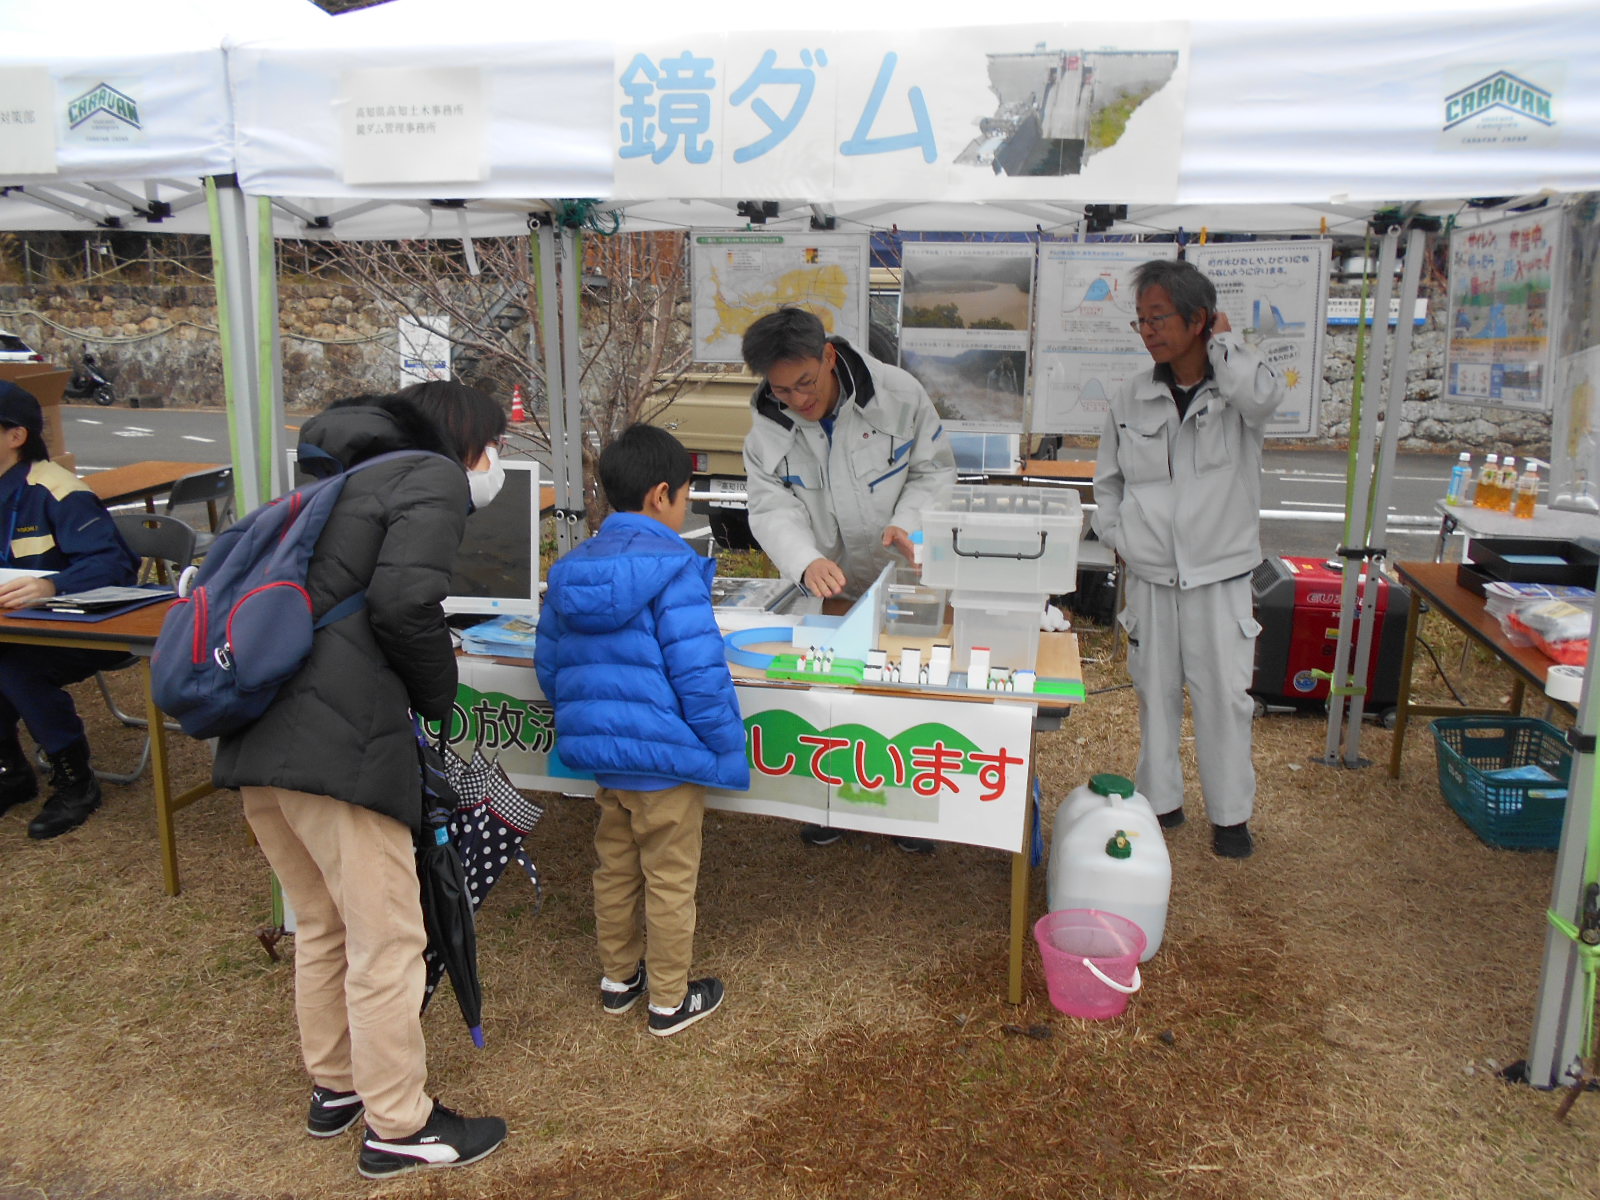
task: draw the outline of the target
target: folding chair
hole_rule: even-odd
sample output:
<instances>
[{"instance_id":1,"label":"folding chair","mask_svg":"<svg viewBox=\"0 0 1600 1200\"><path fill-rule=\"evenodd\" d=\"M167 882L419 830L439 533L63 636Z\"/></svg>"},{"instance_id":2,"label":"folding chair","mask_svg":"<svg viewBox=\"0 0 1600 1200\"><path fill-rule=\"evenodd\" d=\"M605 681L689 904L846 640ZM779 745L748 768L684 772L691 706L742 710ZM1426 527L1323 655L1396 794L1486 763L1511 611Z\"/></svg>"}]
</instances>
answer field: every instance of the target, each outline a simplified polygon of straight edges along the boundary
<instances>
[{"instance_id":1,"label":"folding chair","mask_svg":"<svg viewBox=\"0 0 1600 1200\"><path fill-rule=\"evenodd\" d=\"M192 527L175 517L160 514L124 513L112 515L119 532L132 551L147 564L152 564L157 578L163 582L175 582L195 557L197 534ZM105 671L98 671L95 678L109 711L124 724L133 727L148 728L148 718L122 710L111 693ZM150 742L147 735L141 755L135 767L129 773L95 769L96 776L111 783L128 784L138 779L148 764L150 756ZM106 670L121 670L138 663L137 656L130 656ZM182 729L175 722L168 722L166 727L176 731Z\"/></svg>"},{"instance_id":2,"label":"folding chair","mask_svg":"<svg viewBox=\"0 0 1600 1200\"><path fill-rule=\"evenodd\" d=\"M217 534L234 520L234 474L231 465L193 473L182 477L174 482L168 494L166 515L175 515L181 507L205 504L208 530L197 530L195 556L204 556Z\"/></svg>"}]
</instances>

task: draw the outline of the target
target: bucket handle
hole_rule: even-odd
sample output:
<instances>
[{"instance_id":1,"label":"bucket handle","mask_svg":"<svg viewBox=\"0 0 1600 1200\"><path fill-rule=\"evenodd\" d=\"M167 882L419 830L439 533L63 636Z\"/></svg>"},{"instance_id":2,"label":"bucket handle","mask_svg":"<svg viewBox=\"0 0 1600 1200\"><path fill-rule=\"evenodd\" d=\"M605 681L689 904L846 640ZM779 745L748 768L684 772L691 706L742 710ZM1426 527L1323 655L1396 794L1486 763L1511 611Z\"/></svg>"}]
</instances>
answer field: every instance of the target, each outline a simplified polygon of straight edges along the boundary
<instances>
[{"instance_id":1,"label":"bucket handle","mask_svg":"<svg viewBox=\"0 0 1600 1200\"><path fill-rule=\"evenodd\" d=\"M1089 958L1085 957L1082 961L1084 966L1102 983L1118 992L1130 995L1140 990L1143 982L1138 968L1136 964L1131 985L1124 985L1112 979L1102 972Z\"/></svg>"}]
</instances>

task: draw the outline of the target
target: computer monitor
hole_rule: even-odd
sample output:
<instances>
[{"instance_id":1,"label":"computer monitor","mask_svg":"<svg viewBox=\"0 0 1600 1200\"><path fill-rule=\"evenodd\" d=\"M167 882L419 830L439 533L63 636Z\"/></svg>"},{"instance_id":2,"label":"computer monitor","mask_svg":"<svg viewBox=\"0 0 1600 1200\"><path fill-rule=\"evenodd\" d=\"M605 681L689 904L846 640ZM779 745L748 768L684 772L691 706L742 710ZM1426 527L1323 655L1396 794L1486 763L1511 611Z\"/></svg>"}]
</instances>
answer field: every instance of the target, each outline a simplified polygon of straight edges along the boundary
<instances>
[{"instance_id":1,"label":"computer monitor","mask_svg":"<svg viewBox=\"0 0 1600 1200\"><path fill-rule=\"evenodd\" d=\"M533 460L502 461L506 476L502 490L492 503L470 515L453 567L449 593L444 606L446 612L493 615L519 614L538 616L539 464Z\"/></svg>"}]
</instances>

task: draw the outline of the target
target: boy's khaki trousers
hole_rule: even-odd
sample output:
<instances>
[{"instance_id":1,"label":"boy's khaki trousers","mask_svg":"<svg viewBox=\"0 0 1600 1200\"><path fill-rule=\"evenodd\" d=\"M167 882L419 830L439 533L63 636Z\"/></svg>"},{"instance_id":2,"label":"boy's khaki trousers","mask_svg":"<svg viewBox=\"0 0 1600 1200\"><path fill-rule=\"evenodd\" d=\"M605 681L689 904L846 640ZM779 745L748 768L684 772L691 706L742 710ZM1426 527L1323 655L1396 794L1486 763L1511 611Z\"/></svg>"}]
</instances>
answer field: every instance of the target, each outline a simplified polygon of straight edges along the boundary
<instances>
[{"instance_id":1,"label":"boy's khaki trousers","mask_svg":"<svg viewBox=\"0 0 1600 1200\"><path fill-rule=\"evenodd\" d=\"M593 875L597 936L602 969L608 978L620 982L632 977L641 958L648 958L649 1002L657 1008L675 1009L685 1000L696 922L695 896L701 852L705 789L699 785L685 783L660 791L642 792L600 787L595 794L599 810L595 841L599 863Z\"/></svg>"},{"instance_id":2,"label":"boy's khaki trousers","mask_svg":"<svg viewBox=\"0 0 1600 1200\"><path fill-rule=\"evenodd\" d=\"M315 1084L338 1091L357 1091L365 1103L367 1123L378 1137L394 1138L412 1135L428 1121L433 1105L425 1092L426 1054L420 1019L426 939L411 831L395 819L325 796L270 787L242 787L244 812L295 913L296 1010L305 1065Z\"/></svg>"}]
</instances>

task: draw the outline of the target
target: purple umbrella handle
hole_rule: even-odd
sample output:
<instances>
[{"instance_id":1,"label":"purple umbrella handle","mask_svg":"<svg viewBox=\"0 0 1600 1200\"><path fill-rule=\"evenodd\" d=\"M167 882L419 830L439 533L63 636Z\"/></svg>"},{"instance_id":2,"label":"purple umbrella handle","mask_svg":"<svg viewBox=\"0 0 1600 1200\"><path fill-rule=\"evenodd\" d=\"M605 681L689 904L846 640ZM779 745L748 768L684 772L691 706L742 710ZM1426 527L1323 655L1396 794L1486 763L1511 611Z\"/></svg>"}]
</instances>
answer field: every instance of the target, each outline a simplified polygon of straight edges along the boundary
<instances>
[{"instance_id":1,"label":"purple umbrella handle","mask_svg":"<svg viewBox=\"0 0 1600 1200\"><path fill-rule=\"evenodd\" d=\"M481 1025L474 1025L469 1028L470 1035L476 1048L481 1049L485 1048L485 1038Z\"/></svg>"}]
</instances>

